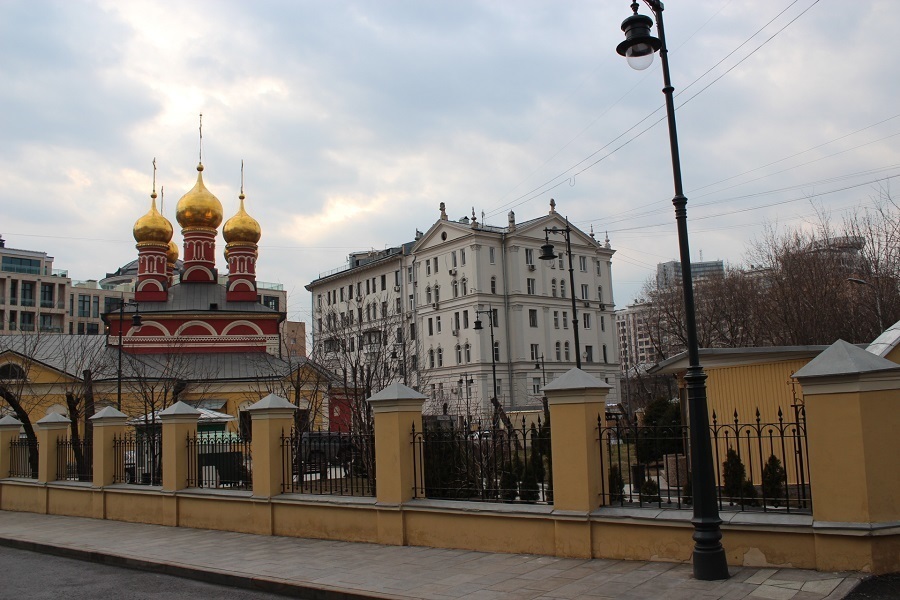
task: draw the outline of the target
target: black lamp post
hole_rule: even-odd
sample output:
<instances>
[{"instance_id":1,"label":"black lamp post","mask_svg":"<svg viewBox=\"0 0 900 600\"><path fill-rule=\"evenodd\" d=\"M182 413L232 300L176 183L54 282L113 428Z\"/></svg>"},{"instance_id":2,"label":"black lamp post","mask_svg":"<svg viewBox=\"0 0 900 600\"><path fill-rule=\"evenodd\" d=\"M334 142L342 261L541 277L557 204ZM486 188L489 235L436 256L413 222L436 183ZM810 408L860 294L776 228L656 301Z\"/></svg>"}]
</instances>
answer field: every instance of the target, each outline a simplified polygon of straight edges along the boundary
<instances>
[{"instance_id":1,"label":"black lamp post","mask_svg":"<svg viewBox=\"0 0 900 600\"><path fill-rule=\"evenodd\" d=\"M627 39L617 46L617 53L626 57L633 68L641 70L651 66L654 52L659 51L662 67L675 194L673 200L678 234L684 296L689 364L685 377L689 418L692 474L694 539L693 570L695 578L703 580L721 580L729 577L725 554L721 541L722 536L716 496L716 488L710 439L705 374L700 363L692 280L686 207L687 199L683 190L673 96L674 89L671 83L663 21L663 3L658 0L643 0L656 16L659 38L653 37L650 30L653 24L651 17L638 14L639 4L635 1L631 5L634 14L624 20L621 26Z\"/></svg>"},{"instance_id":2,"label":"black lamp post","mask_svg":"<svg viewBox=\"0 0 900 600\"><path fill-rule=\"evenodd\" d=\"M402 363L400 367L400 371L403 378L404 385L408 385L407 378L407 363L406 348L402 334L400 334L396 343L395 343L391 353L391 359L396 360L398 357L396 349L398 345L401 347L402 357Z\"/></svg>"},{"instance_id":3,"label":"black lamp post","mask_svg":"<svg viewBox=\"0 0 900 600\"><path fill-rule=\"evenodd\" d=\"M468 373L464 373L462 377L457 381L460 388L460 394L462 394L462 389L465 385L466 413L466 423L467 429L470 425L472 420L471 416L470 389L469 387L473 382Z\"/></svg>"},{"instance_id":4,"label":"black lamp post","mask_svg":"<svg viewBox=\"0 0 900 600\"><path fill-rule=\"evenodd\" d=\"M881 301L878 287L870 282L859 278L849 277L848 276L847 281L859 285L867 286L871 288L875 297L876 310L879 326L879 334L885 330L883 319Z\"/></svg>"},{"instance_id":5,"label":"black lamp post","mask_svg":"<svg viewBox=\"0 0 900 600\"><path fill-rule=\"evenodd\" d=\"M122 350L123 341L124 310L126 306L133 306L137 309L132 317L132 327L136 330L140 328L142 324L142 319L139 313L139 304L135 301L126 301L122 298L119 305L118 351L117 384L117 409L121 411L122 405L122 361L123 349Z\"/></svg>"},{"instance_id":6,"label":"black lamp post","mask_svg":"<svg viewBox=\"0 0 900 600\"><path fill-rule=\"evenodd\" d=\"M579 323L577 311L573 259L571 248L571 229L566 218L566 227L561 229L556 227L545 228L545 244L541 248L540 260L553 260L558 257L554 252L554 246L549 241L549 234L556 234L565 236L569 265L569 277L573 316L573 328L575 349L576 365L578 369L582 368L579 335Z\"/></svg>"},{"instance_id":7,"label":"black lamp post","mask_svg":"<svg viewBox=\"0 0 900 600\"><path fill-rule=\"evenodd\" d=\"M541 353L540 357L536 359L535 366L535 370L539 370L542 372L542 376L543 384L546 385L546 379L545 362L543 353Z\"/></svg>"},{"instance_id":8,"label":"black lamp post","mask_svg":"<svg viewBox=\"0 0 900 600\"><path fill-rule=\"evenodd\" d=\"M477 331L483 330L483 326L481 321L478 317L478 315L488 313L489 321L491 345L490 349L491 355L493 388L492 397L495 404L497 401L497 389L496 366L493 315L493 311L489 304L488 310L475 310L476 319L474 323L473 329Z\"/></svg>"}]
</instances>

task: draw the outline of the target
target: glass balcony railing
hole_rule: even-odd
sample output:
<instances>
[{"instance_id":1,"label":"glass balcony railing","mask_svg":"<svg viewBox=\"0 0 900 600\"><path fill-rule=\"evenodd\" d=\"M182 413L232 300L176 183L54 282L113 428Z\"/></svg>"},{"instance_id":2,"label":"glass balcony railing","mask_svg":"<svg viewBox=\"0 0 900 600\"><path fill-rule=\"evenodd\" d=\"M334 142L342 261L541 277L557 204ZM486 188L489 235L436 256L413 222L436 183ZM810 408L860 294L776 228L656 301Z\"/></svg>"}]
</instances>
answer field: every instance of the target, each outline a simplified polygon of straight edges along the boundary
<instances>
[{"instance_id":1,"label":"glass balcony railing","mask_svg":"<svg viewBox=\"0 0 900 600\"><path fill-rule=\"evenodd\" d=\"M32 298L22 298L20 301L20 305L24 307L31 307L35 306L35 300Z\"/></svg>"}]
</instances>

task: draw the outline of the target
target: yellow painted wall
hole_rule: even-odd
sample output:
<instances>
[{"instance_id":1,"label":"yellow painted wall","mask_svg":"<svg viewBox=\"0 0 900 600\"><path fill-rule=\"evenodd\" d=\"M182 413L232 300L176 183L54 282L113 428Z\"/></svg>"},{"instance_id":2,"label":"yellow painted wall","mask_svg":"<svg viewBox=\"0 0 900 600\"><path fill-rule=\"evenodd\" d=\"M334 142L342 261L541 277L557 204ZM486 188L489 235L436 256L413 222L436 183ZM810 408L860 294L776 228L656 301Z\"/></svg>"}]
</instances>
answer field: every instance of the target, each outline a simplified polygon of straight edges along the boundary
<instances>
[{"instance_id":1,"label":"yellow painted wall","mask_svg":"<svg viewBox=\"0 0 900 600\"><path fill-rule=\"evenodd\" d=\"M758 407L763 422L776 422L778 417L778 408L781 408L786 419L794 419L791 405L795 403L790 382L792 374L807 364L810 359L795 360L727 367L704 367L707 374L707 391L710 416L715 411L720 422L733 422L733 414L736 409L741 422L749 423L755 420L755 412ZM802 393L797 385L797 394Z\"/></svg>"},{"instance_id":2,"label":"yellow painted wall","mask_svg":"<svg viewBox=\"0 0 900 600\"><path fill-rule=\"evenodd\" d=\"M518 514L509 516L459 513L445 513L433 511L404 511L407 541L411 545L477 550L491 552L523 553L551 555L555 554L555 534L554 519L538 516L522 518Z\"/></svg>"},{"instance_id":3,"label":"yellow painted wall","mask_svg":"<svg viewBox=\"0 0 900 600\"><path fill-rule=\"evenodd\" d=\"M0 508L5 510L102 517L113 520L253 533L362 542L376 542L496 552L567 556L579 556L586 542L586 557L681 562L689 561L693 550L692 529L689 521L644 520L598 516L587 519L575 519L526 509L502 514L467 510L435 503L427 507L410 505L384 509L374 503L319 500L266 499L191 492L164 494L154 490L50 485L6 480L0 482ZM837 532L828 535L816 534L810 526L784 527L757 524L723 525L723 543L730 566L814 568L821 570L857 570L881 573L900 570L900 535L868 536ZM385 523L404 529L399 542L390 530L386 539L382 534Z\"/></svg>"},{"instance_id":4,"label":"yellow painted wall","mask_svg":"<svg viewBox=\"0 0 900 600\"><path fill-rule=\"evenodd\" d=\"M788 438L782 451L781 440L774 440L774 449L767 443L760 449L755 431L750 428L752 442L748 444L746 439L747 427L734 427L734 413L736 409L740 425L756 426L756 410L760 412L760 424L779 424L778 409L782 410L783 424L796 422L797 414L792 406L802 399L802 391L799 385L791 385L792 374L807 364L811 358L730 367L706 367L708 402L711 426L714 412L719 426L726 426L719 433L724 436L727 431L732 440L720 439L719 443L713 447L714 459L720 471L729 447L740 448L739 452L749 475L757 486L761 483L761 472L765 461L774 453L781 460L791 484L798 482L798 466L796 448L806 452L798 439L791 437L791 428L785 425L784 430ZM763 437L779 436L779 428L763 429ZM743 442L738 444L733 435L734 429L742 433ZM797 400L792 395L796 387Z\"/></svg>"}]
</instances>

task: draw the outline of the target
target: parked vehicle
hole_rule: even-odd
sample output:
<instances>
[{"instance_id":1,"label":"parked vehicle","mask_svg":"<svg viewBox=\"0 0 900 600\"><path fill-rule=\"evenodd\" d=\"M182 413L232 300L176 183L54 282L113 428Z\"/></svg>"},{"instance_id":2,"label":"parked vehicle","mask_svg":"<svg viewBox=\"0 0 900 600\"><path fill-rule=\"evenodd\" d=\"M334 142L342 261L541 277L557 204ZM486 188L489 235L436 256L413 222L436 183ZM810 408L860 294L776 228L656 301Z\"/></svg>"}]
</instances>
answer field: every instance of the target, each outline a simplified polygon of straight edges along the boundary
<instances>
[{"instance_id":1,"label":"parked vehicle","mask_svg":"<svg viewBox=\"0 0 900 600\"><path fill-rule=\"evenodd\" d=\"M349 469L353 454L353 446L350 436L337 432L303 432L300 438L299 448L295 448L294 453L293 469L295 475L302 473L319 473L323 478L327 478L329 466L342 466L346 474Z\"/></svg>"}]
</instances>

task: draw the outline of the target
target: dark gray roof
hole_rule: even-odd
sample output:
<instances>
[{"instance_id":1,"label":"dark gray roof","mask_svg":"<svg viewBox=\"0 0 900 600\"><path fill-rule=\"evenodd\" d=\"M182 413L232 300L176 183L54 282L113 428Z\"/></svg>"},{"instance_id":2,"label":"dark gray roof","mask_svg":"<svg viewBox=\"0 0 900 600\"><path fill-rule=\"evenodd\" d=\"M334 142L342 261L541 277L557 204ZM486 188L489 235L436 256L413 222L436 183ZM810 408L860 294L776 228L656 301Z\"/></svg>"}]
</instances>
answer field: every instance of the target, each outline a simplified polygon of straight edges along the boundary
<instances>
[{"instance_id":1,"label":"dark gray roof","mask_svg":"<svg viewBox=\"0 0 900 600\"><path fill-rule=\"evenodd\" d=\"M30 358L47 367L80 379L84 370L90 368L94 377L99 379L116 377L117 355L115 348L107 347L105 337L97 335L72 335L40 333L36 334L8 335L0 335L0 352L12 351L26 358Z\"/></svg>"},{"instance_id":2,"label":"dark gray roof","mask_svg":"<svg viewBox=\"0 0 900 600\"><path fill-rule=\"evenodd\" d=\"M284 314L256 302L227 302L225 286L215 283L180 283L170 287L168 291L168 299L164 302L140 302L139 309L140 313L209 312ZM126 312L135 312L135 306L128 306Z\"/></svg>"},{"instance_id":3,"label":"dark gray roof","mask_svg":"<svg viewBox=\"0 0 900 600\"><path fill-rule=\"evenodd\" d=\"M771 360L789 360L799 358L816 356L829 346L823 345L809 345L805 346L781 346L759 347L723 348L700 348L699 353L702 364L715 365L736 362L763 362ZM688 365L688 357L686 351L657 363L647 371L651 374L671 374L686 369Z\"/></svg>"},{"instance_id":4,"label":"dark gray roof","mask_svg":"<svg viewBox=\"0 0 900 600\"><path fill-rule=\"evenodd\" d=\"M276 379L287 375L298 367L309 366L326 379L334 379L333 375L316 363L305 358L288 361L263 352L207 353L132 354L125 352L123 360L123 376L127 378L137 376L150 379L169 379L173 378L189 380L240 381L259 379ZM8 350L33 359L42 364L80 379L84 369L91 368L94 381L109 381L117 378L118 352L116 347L107 345L105 336L42 334L29 335L0 335L0 353Z\"/></svg>"}]
</instances>

